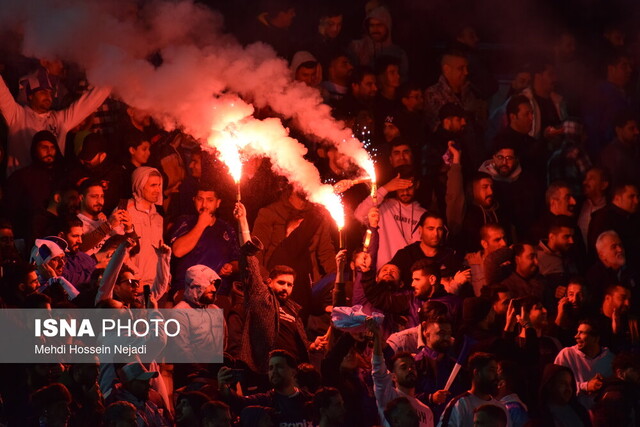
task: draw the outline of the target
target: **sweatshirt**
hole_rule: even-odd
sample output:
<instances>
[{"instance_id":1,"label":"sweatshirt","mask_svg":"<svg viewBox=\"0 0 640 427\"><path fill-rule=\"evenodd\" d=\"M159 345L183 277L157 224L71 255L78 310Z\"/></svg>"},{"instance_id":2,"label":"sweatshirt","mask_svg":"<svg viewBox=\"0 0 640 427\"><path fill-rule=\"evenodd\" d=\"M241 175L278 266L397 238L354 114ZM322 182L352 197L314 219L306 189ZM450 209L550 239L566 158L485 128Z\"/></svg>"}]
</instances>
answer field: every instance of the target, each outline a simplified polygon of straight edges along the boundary
<instances>
[{"instance_id":1,"label":"sweatshirt","mask_svg":"<svg viewBox=\"0 0 640 427\"><path fill-rule=\"evenodd\" d=\"M395 198L387 198L388 192L385 188L380 187L377 192L378 207L380 212L379 231L380 236L376 270L390 261L397 251L412 243L420 241L421 237L421 229L417 225L420 218L425 211L416 200L409 205L405 205ZM369 210L373 207L373 201L370 195L356 208L354 215L359 222L365 224Z\"/></svg>"},{"instance_id":2,"label":"sweatshirt","mask_svg":"<svg viewBox=\"0 0 640 427\"><path fill-rule=\"evenodd\" d=\"M392 374L387 369L383 356L378 356L374 354L372 357L372 373L374 385L374 391L379 411L380 419L383 420L384 427L390 427L384 416L384 410L389 402L398 397L406 397L418 414L419 422L420 427L434 427L434 419L433 414L430 408L419 400L402 392L393 386Z\"/></svg>"},{"instance_id":3,"label":"sweatshirt","mask_svg":"<svg viewBox=\"0 0 640 427\"><path fill-rule=\"evenodd\" d=\"M65 153L66 134L99 107L109 95L111 89L101 88L95 88L88 91L66 109L57 111L50 111L43 113L37 113L29 107L22 106L15 101L4 81L0 77L0 111L8 124L8 168L6 172L10 173L20 167L26 166L31 163L30 150L33 136L40 130L50 130L57 138L60 152Z\"/></svg>"}]
</instances>

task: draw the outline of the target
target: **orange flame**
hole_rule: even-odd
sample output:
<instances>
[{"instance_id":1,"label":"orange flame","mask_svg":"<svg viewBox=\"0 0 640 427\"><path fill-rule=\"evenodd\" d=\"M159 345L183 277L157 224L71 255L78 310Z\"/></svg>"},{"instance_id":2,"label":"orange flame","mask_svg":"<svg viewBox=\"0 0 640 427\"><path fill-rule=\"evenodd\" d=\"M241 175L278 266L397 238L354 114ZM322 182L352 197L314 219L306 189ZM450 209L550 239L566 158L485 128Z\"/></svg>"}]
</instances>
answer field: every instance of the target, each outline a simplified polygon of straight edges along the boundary
<instances>
[{"instance_id":1,"label":"orange flame","mask_svg":"<svg viewBox=\"0 0 640 427\"><path fill-rule=\"evenodd\" d=\"M333 187L327 185L320 188L320 191L315 195L314 199L319 203L325 206L325 207L335 222L339 230L343 229L345 225L345 216L344 209L341 198L333 192Z\"/></svg>"},{"instance_id":2,"label":"orange flame","mask_svg":"<svg viewBox=\"0 0 640 427\"><path fill-rule=\"evenodd\" d=\"M235 132L227 127L225 130L217 134L217 137L211 137L208 142L212 146L216 147L219 153L219 158L228 168L229 172L236 184L240 182L242 173L242 162L240 152L241 144Z\"/></svg>"}]
</instances>

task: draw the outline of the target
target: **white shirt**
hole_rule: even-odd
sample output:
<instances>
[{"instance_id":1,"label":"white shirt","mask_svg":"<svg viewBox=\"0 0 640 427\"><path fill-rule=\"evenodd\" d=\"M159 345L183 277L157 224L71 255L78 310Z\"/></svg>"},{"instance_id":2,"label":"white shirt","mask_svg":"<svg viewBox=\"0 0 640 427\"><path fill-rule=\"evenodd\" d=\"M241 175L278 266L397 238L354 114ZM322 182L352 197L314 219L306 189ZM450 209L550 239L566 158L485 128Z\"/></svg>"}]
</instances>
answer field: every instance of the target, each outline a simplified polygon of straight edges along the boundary
<instances>
[{"instance_id":1,"label":"white shirt","mask_svg":"<svg viewBox=\"0 0 640 427\"><path fill-rule=\"evenodd\" d=\"M560 365L570 368L572 371L576 380L579 401L588 409L593 403L593 398L587 395L587 384L597 373L605 377L613 376L612 363L615 356L606 347L602 347L600 352L595 358L588 358L582 351L578 350L578 345L573 345L575 346L563 348L557 356L554 363Z\"/></svg>"}]
</instances>

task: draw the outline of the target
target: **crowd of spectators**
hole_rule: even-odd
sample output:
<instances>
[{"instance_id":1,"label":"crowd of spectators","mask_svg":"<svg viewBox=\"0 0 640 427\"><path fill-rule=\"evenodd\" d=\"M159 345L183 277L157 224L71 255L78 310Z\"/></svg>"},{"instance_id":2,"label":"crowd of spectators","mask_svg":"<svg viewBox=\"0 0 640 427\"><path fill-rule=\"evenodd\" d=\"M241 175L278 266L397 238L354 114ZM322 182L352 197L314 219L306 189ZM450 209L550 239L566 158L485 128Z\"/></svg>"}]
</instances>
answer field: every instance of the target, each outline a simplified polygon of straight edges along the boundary
<instances>
[{"instance_id":1,"label":"crowd of spectators","mask_svg":"<svg viewBox=\"0 0 640 427\"><path fill-rule=\"evenodd\" d=\"M285 123L306 148L322 179L341 193L348 221L341 237L325 207L309 202L306 192L272 171L270 158L249 158L237 187L215 151L177 129L167 133L144 111L123 103L106 88L90 87L76 66L55 58L3 57L0 84L3 184L0 202L0 304L2 308L143 308L192 309L203 320L178 339L188 356L184 363L142 362L134 357L127 363L0 365L0 425L17 426L496 426L635 426L640 422L640 213L640 155L638 54L622 26L606 26L586 56L575 33L559 30L553 42L508 69L485 55L475 25L456 21L429 79L421 76L416 47L395 44L393 8L374 0L361 4L362 28L344 28L346 4L330 2L314 11L315 26L302 34L293 25L300 3L270 0L233 32L242 43L265 42L290 63L291 79L317 89L337 120L345 121L376 161L378 187L373 193L357 169L333 146L307 138L293 123ZM224 311L224 363L196 363L199 350L214 345L207 309ZM264 107L255 116L268 117L275 113Z\"/></svg>"}]
</instances>

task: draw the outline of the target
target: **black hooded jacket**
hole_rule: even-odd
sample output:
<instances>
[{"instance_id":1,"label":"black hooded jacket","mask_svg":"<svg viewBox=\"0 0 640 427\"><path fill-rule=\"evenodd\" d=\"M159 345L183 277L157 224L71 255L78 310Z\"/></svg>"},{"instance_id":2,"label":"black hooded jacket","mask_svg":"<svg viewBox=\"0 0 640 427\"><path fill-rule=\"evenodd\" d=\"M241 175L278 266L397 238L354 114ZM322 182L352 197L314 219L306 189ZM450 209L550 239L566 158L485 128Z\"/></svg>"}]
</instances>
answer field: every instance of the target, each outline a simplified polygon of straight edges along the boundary
<instances>
[{"instance_id":1,"label":"black hooded jacket","mask_svg":"<svg viewBox=\"0 0 640 427\"><path fill-rule=\"evenodd\" d=\"M11 174L5 184L4 197L2 202L4 211L14 226L14 234L18 237L28 237L29 219L40 210L46 208L48 200L56 185L63 178L65 170L62 158L54 135L47 131L37 132L32 141L31 152L32 164L17 170ZM45 165L37 155L36 148L37 144L42 140L53 141L56 148L56 155L52 165Z\"/></svg>"}]
</instances>

